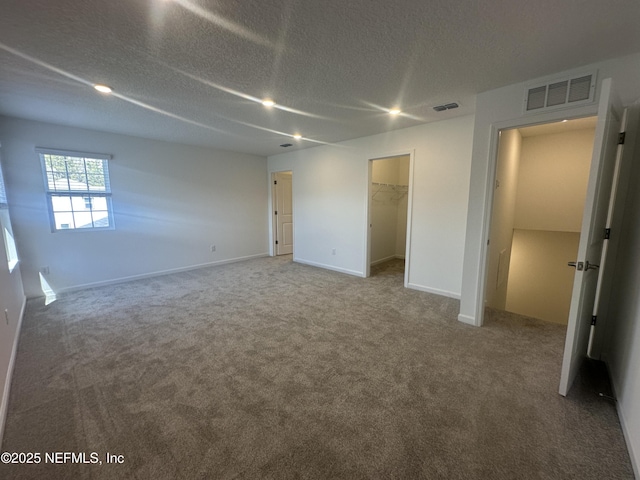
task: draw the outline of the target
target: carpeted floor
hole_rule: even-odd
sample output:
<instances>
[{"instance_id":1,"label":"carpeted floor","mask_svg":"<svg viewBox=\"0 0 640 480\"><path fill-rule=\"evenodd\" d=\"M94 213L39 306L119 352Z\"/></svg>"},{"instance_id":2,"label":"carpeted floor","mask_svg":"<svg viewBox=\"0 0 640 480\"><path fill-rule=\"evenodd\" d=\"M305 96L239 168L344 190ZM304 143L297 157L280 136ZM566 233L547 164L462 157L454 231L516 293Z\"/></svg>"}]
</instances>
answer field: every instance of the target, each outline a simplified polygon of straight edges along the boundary
<instances>
[{"instance_id":1,"label":"carpeted floor","mask_svg":"<svg viewBox=\"0 0 640 480\"><path fill-rule=\"evenodd\" d=\"M153 479L631 479L633 475L614 405L596 394L604 387L591 383L589 370L584 370L568 398L557 395L565 328L500 312L489 312L487 325L480 329L457 322L458 301L403 288L401 263L378 266L367 280L294 263L289 256L254 260L66 294L46 307L41 299L28 301L14 374L3 451L42 453L41 464L0 466L0 478ZM93 451L102 464L46 463L45 452L83 452L89 462ZM124 463L106 463L106 453L120 456Z\"/></svg>"}]
</instances>

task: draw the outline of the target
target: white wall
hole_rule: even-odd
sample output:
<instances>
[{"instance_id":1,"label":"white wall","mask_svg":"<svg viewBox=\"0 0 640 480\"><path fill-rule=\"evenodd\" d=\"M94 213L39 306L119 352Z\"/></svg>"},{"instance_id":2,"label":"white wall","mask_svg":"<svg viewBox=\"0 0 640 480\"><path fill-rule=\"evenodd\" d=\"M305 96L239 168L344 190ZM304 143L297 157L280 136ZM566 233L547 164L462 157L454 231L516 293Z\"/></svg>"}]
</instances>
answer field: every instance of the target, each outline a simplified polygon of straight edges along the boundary
<instances>
[{"instance_id":1,"label":"white wall","mask_svg":"<svg viewBox=\"0 0 640 480\"><path fill-rule=\"evenodd\" d=\"M640 180L640 128L638 120L640 113L640 103L634 107L633 121L627 130L627 138L624 148L632 159L630 163L631 171L629 176L630 182L620 228L614 228L612 234L618 232L619 248L613 277L614 282L605 325L608 331L608 341L604 349L603 358L608 366L614 391L617 398L617 408L634 467L636 478L640 478L640 367L640 290L640 189L636 188Z\"/></svg>"},{"instance_id":2,"label":"white wall","mask_svg":"<svg viewBox=\"0 0 640 480\"><path fill-rule=\"evenodd\" d=\"M501 131L493 195L492 220L490 231L490 238L485 297L487 306L498 309L505 309L506 301L509 269L512 246L512 241L515 218L515 210L522 137L517 129Z\"/></svg>"},{"instance_id":3,"label":"white wall","mask_svg":"<svg viewBox=\"0 0 640 480\"><path fill-rule=\"evenodd\" d=\"M546 113L523 115L525 89L532 82L523 82L480 94L476 97L476 108L470 181L468 193L469 197L464 254L464 266L459 320L471 324L478 325L482 323L484 292L485 260L489 226L487 220L487 215L491 202L491 191L495 166L497 135L500 129L529 124L543 123L560 120L569 117L589 116L596 113L597 104L557 110ZM634 55L587 66L574 72L598 70L596 91L599 92L602 79L613 78L614 86L619 93L624 104L629 104L640 96L640 54ZM562 72L540 80L552 80L564 75Z\"/></svg>"},{"instance_id":4,"label":"white wall","mask_svg":"<svg viewBox=\"0 0 640 480\"><path fill-rule=\"evenodd\" d=\"M38 275L40 267L48 266L51 271L47 279L55 292L84 286L229 260L266 254L268 250L268 225L266 200L268 196L267 164L265 158L126 136L2 117L0 121L0 140L3 146L6 182L12 205L12 218L21 264L25 290L28 296L42 296ZM113 231L68 231L51 233L40 163L34 147L45 147L69 150L113 154L113 159L109 163L115 226ZM210 244L216 244L216 253L210 251Z\"/></svg>"},{"instance_id":5,"label":"white wall","mask_svg":"<svg viewBox=\"0 0 640 480\"><path fill-rule=\"evenodd\" d=\"M409 201L412 205L409 274L409 287L455 297L459 296L462 271L462 259L468 196L468 188L473 122L473 117L465 116L340 143L287 153L269 157L269 171L294 170L295 233L296 243L295 260L301 262L362 276L366 274L366 264L368 160L413 152L412 185ZM336 255L331 254L331 248L336 248Z\"/></svg>"},{"instance_id":6,"label":"white wall","mask_svg":"<svg viewBox=\"0 0 640 480\"><path fill-rule=\"evenodd\" d=\"M5 250L5 238L2 232L5 228L12 234L11 223L8 210L3 208L0 212L0 236L2 247L0 247L0 446L2 442L2 438L8 405L8 396L15 352L25 301L19 264L10 273Z\"/></svg>"},{"instance_id":7,"label":"white wall","mask_svg":"<svg viewBox=\"0 0 640 480\"><path fill-rule=\"evenodd\" d=\"M573 232L580 232L593 149L594 129L584 129L555 134L539 135L523 138L519 178L516 200L515 228L523 229Z\"/></svg>"},{"instance_id":8,"label":"white wall","mask_svg":"<svg viewBox=\"0 0 640 480\"><path fill-rule=\"evenodd\" d=\"M580 236L578 232L514 229L512 251L505 310L559 324L567 324L575 272L566 263L576 258Z\"/></svg>"}]
</instances>

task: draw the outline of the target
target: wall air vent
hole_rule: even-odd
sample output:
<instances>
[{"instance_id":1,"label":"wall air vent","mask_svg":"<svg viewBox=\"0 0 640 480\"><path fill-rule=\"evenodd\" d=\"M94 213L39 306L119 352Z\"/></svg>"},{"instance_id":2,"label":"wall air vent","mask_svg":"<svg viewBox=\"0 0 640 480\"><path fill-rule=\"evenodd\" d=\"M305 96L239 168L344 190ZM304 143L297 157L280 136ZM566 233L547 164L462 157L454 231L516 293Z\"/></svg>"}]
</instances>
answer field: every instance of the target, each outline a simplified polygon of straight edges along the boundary
<instances>
[{"instance_id":1,"label":"wall air vent","mask_svg":"<svg viewBox=\"0 0 640 480\"><path fill-rule=\"evenodd\" d=\"M595 72L593 72L570 78L559 79L540 85L540 84L527 87L525 95L525 113L544 111L557 108L593 102L595 94L596 76Z\"/></svg>"}]
</instances>

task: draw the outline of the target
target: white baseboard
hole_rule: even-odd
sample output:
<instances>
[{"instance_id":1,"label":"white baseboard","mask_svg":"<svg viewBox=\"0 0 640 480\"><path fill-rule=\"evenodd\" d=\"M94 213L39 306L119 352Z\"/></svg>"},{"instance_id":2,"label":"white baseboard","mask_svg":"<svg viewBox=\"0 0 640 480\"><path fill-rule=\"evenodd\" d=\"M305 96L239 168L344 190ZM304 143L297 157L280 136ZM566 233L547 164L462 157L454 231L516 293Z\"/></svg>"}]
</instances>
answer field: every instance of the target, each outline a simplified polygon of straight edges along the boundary
<instances>
[{"instance_id":1,"label":"white baseboard","mask_svg":"<svg viewBox=\"0 0 640 480\"><path fill-rule=\"evenodd\" d=\"M406 287L412 289L434 294L447 297L456 299L460 300L460 294L458 293L424 286L412 283L408 283Z\"/></svg>"},{"instance_id":2,"label":"white baseboard","mask_svg":"<svg viewBox=\"0 0 640 480\"><path fill-rule=\"evenodd\" d=\"M605 354L603 360L609 377L613 395L616 400L616 409L623 434L634 473L636 479L640 480L640 452L636 452L634 449L634 443L631 437L625 415L618 400L619 397L617 393L618 389L611 371L610 365L607 357Z\"/></svg>"},{"instance_id":3,"label":"white baseboard","mask_svg":"<svg viewBox=\"0 0 640 480\"><path fill-rule=\"evenodd\" d=\"M475 322L475 318L467 315L462 314L458 314L458 321L467 324L474 326L477 326Z\"/></svg>"},{"instance_id":4,"label":"white baseboard","mask_svg":"<svg viewBox=\"0 0 640 480\"><path fill-rule=\"evenodd\" d=\"M311 261L295 258L292 260L297 263L303 264L316 267L330 270L351 275L362 277L364 278L365 274L362 272L346 269L339 267L334 266Z\"/></svg>"},{"instance_id":5,"label":"white baseboard","mask_svg":"<svg viewBox=\"0 0 640 480\"><path fill-rule=\"evenodd\" d=\"M24 315L26 307L26 297L23 297L23 302L19 316L12 348L10 359L7 370L2 398L0 405L0 450L2 445L7 417L10 394L10 390L15 361L17 354L18 344Z\"/></svg>"},{"instance_id":6,"label":"white baseboard","mask_svg":"<svg viewBox=\"0 0 640 480\"><path fill-rule=\"evenodd\" d=\"M258 254L217 261L177 268L130 276L90 283L77 285L60 289L56 291L57 294L70 292L122 283L137 280L149 278L199 269L214 266L238 262L256 258L269 257L269 253Z\"/></svg>"},{"instance_id":7,"label":"white baseboard","mask_svg":"<svg viewBox=\"0 0 640 480\"><path fill-rule=\"evenodd\" d=\"M370 264L370 266L374 266L388 261L396 259L400 259L404 260L406 256L402 255L392 255L375 261Z\"/></svg>"},{"instance_id":8,"label":"white baseboard","mask_svg":"<svg viewBox=\"0 0 640 480\"><path fill-rule=\"evenodd\" d=\"M627 427L627 422L626 422L624 413L620 406L620 402L616 402L616 407L619 419L622 429L630 459L634 473L635 479L640 479L640 460L637 455L633 448L634 444L630 435L630 431Z\"/></svg>"}]
</instances>

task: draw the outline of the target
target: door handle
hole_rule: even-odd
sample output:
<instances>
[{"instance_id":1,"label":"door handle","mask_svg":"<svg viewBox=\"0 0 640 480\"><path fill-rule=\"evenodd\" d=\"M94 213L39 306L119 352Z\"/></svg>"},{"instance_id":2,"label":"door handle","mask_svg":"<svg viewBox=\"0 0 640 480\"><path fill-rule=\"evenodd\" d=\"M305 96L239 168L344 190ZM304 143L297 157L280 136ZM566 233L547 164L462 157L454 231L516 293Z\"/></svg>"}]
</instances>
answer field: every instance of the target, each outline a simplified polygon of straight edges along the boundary
<instances>
[{"instance_id":1,"label":"door handle","mask_svg":"<svg viewBox=\"0 0 640 480\"><path fill-rule=\"evenodd\" d=\"M594 264L590 264L587 260L585 263L585 271L587 270L594 269L598 269L599 267L599 265Z\"/></svg>"}]
</instances>

